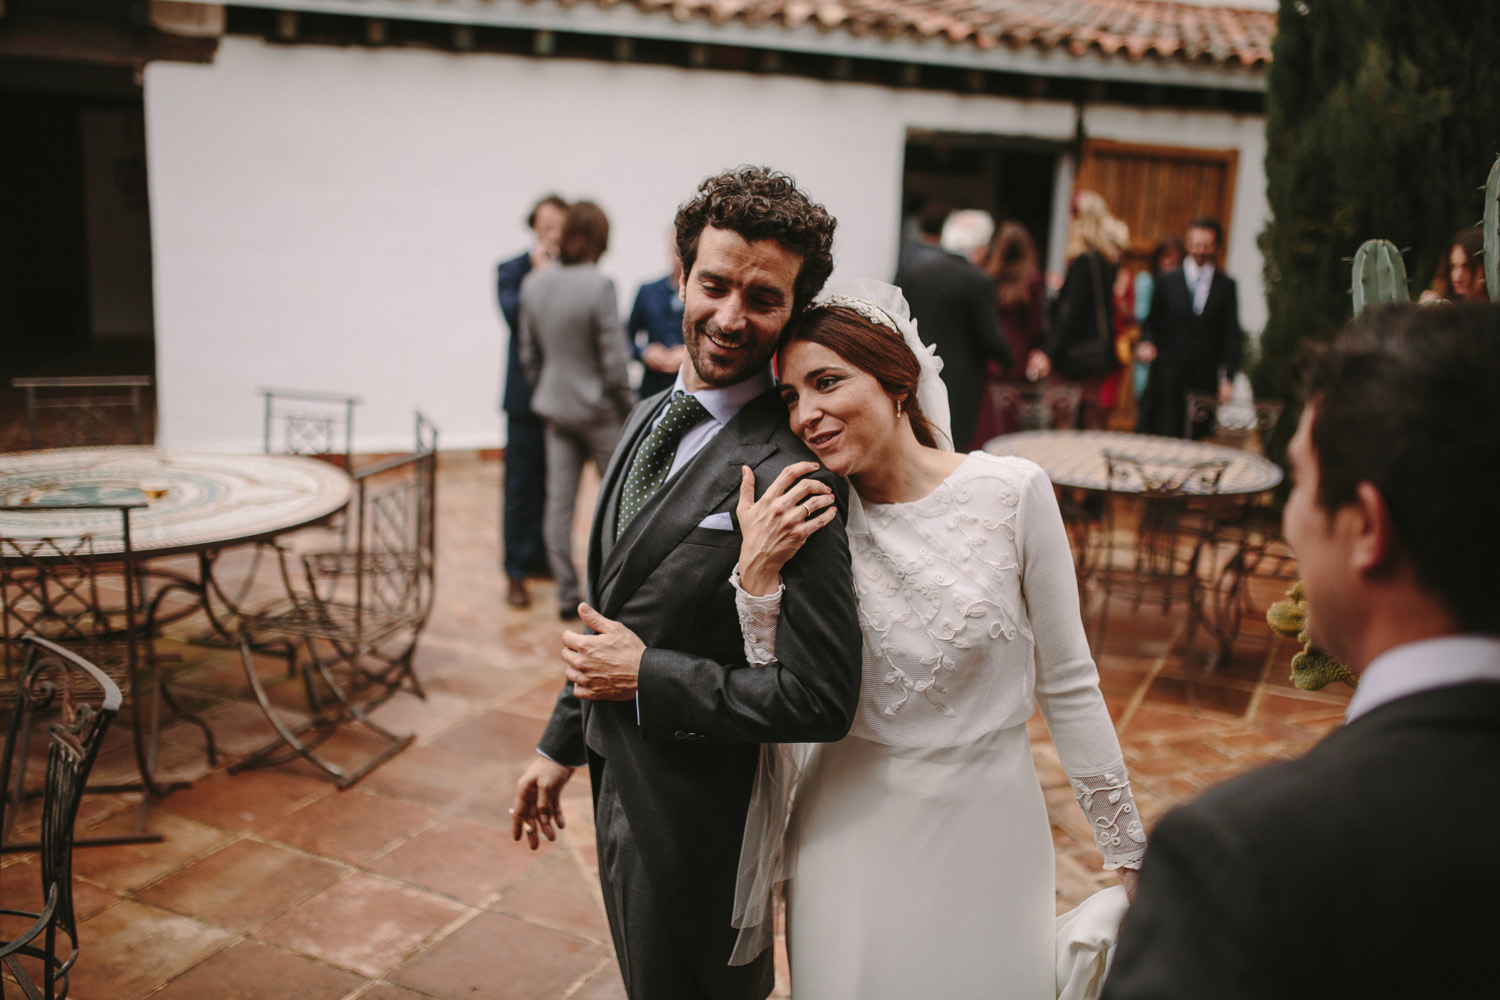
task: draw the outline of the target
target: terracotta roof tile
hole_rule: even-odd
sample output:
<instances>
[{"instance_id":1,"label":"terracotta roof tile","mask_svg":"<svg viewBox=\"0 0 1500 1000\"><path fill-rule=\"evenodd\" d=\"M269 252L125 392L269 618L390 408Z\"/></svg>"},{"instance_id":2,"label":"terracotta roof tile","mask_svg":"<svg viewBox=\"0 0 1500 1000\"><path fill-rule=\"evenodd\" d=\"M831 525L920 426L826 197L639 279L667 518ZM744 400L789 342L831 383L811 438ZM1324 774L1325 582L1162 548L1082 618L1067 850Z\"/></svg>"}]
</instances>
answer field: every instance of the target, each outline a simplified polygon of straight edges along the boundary
<instances>
[{"instance_id":1,"label":"terracotta roof tile","mask_svg":"<svg viewBox=\"0 0 1500 1000\"><path fill-rule=\"evenodd\" d=\"M740 21L751 24L778 22L793 28L811 21L826 29L842 29L859 36L937 38L987 49L1001 43L1013 48L1063 49L1080 55L1092 52L1136 61L1152 57L1255 67L1268 62L1276 21L1274 12L1226 7L1207 7L1168 0L629 0L647 12L669 7L674 18L683 21L699 18L718 24Z\"/></svg>"}]
</instances>

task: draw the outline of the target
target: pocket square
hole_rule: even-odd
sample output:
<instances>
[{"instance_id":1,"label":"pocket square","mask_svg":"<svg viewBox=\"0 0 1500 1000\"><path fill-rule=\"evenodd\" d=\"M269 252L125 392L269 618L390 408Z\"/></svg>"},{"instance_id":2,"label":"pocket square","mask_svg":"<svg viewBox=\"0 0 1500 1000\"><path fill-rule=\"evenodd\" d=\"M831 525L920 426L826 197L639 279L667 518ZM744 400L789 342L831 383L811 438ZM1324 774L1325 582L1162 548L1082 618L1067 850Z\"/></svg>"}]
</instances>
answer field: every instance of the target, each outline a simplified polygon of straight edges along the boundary
<instances>
[{"instance_id":1,"label":"pocket square","mask_svg":"<svg viewBox=\"0 0 1500 1000\"><path fill-rule=\"evenodd\" d=\"M698 527L709 529L730 531L735 530L731 514L727 511L708 515L698 523Z\"/></svg>"}]
</instances>

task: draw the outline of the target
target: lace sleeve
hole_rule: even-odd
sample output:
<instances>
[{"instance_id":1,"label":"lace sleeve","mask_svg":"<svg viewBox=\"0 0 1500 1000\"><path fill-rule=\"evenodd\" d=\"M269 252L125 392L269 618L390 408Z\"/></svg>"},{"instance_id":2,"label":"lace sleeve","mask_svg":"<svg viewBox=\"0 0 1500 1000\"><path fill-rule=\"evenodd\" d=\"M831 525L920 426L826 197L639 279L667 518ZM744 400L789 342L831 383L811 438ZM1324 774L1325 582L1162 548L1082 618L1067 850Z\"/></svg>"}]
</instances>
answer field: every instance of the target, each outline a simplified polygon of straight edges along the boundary
<instances>
[{"instance_id":1,"label":"lace sleeve","mask_svg":"<svg viewBox=\"0 0 1500 1000\"><path fill-rule=\"evenodd\" d=\"M785 590L785 584L778 581L778 587L773 593L761 596L751 595L741 588L737 563L729 579L736 596L736 605L747 661L753 667L763 666L775 662L775 642L777 626L779 622L781 600Z\"/></svg>"},{"instance_id":2,"label":"lace sleeve","mask_svg":"<svg viewBox=\"0 0 1500 1000\"><path fill-rule=\"evenodd\" d=\"M1145 852L1146 839L1122 759L1117 767L1099 775L1069 776L1076 799L1090 824L1106 870L1121 868L1139 868Z\"/></svg>"}]
</instances>

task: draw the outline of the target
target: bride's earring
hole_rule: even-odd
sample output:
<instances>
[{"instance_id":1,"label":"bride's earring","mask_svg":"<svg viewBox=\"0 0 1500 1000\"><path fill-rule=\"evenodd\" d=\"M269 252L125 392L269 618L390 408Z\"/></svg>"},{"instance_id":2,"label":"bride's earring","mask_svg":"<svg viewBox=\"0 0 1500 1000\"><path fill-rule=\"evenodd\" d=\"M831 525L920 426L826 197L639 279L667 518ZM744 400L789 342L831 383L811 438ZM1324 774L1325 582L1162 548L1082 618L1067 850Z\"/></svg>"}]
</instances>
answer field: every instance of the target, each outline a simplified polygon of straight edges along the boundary
<instances>
[{"instance_id":1,"label":"bride's earring","mask_svg":"<svg viewBox=\"0 0 1500 1000\"><path fill-rule=\"evenodd\" d=\"M896 402L896 408L895 413L898 420L902 418L903 413L902 408L902 400L898 399Z\"/></svg>"}]
</instances>

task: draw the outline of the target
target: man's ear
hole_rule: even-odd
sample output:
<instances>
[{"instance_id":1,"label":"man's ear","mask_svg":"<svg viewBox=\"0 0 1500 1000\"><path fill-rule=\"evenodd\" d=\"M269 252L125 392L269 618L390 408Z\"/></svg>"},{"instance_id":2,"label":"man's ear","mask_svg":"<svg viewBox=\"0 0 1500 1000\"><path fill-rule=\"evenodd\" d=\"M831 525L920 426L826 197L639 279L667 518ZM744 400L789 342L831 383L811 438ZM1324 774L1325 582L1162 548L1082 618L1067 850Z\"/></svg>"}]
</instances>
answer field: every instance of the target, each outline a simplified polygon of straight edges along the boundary
<instances>
[{"instance_id":1,"label":"man's ear","mask_svg":"<svg viewBox=\"0 0 1500 1000\"><path fill-rule=\"evenodd\" d=\"M679 275L678 290L678 294L679 300L685 304L687 275L686 271L682 271Z\"/></svg>"},{"instance_id":2,"label":"man's ear","mask_svg":"<svg viewBox=\"0 0 1500 1000\"><path fill-rule=\"evenodd\" d=\"M1351 558L1354 568L1363 574L1373 574L1389 568L1396 557L1396 537L1392 514L1384 497L1372 483L1365 481L1357 485L1355 498L1341 510L1340 515L1351 519L1348 529L1352 532Z\"/></svg>"}]
</instances>

